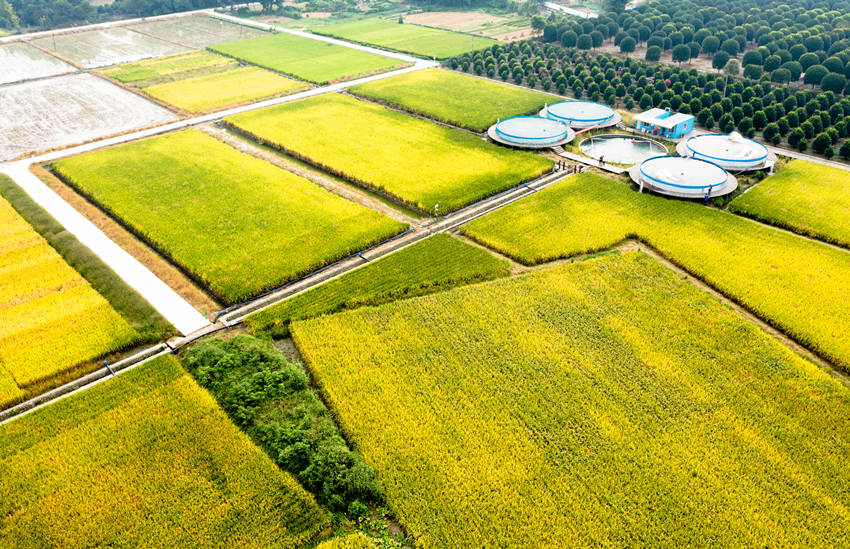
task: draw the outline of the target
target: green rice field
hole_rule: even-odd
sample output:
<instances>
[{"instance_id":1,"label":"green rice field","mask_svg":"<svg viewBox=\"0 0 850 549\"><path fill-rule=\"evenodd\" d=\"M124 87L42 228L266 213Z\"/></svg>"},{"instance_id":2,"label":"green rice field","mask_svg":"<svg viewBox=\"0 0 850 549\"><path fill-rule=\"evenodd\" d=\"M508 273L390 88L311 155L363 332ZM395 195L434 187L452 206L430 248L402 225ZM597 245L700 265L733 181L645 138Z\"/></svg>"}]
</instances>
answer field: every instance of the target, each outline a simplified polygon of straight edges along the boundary
<instances>
[{"instance_id":1,"label":"green rice field","mask_svg":"<svg viewBox=\"0 0 850 549\"><path fill-rule=\"evenodd\" d=\"M300 548L329 525L328 516L290 475L283 472L232 423L208 393L199 387L172 356L161 356L129 372L0 427L0 547L255 547Z\"/></svg>"},{"instance_id":2,"label":"green rice field","mask_svg":"<svg viewBox=\"0 0 850 549\"><path fill-rule=\"evenodd\" d=\"M133 83L146 80L174 77L186 73L202 70L213 70L236 65L232 59L204 51L193 51L191 52L103 68L98 71L123 83Z\"/></svg>"},{"instance_id":3,"label":"green rice field","mask_svg":"<svg viewBox=\"0 0 850 549\"><path fill-rule=\"evenodd\" d=\"M310 85L255 67L241 67L233 70L209 74L172 82L160 84L144 88L144 92L164 102L193 113L208 111L289 94L307 89Z\"/></svg>"},{"instance_id":4,"label":"green rice field","mask_svg":"<svg viewBox=\"0 0 850 549\"><path fill-rule=\"evenodd\" d=\"M345 275L247 317L244 322L253 333L265 332L279 338L289 334L289 325L292 320L308 318L344 310L437 292L452 287L510 275L509 262L495 258L492 254L444 233L440 233Z\"/></svg>"},{"instance_id":5,"label":"green rice field","mask_svg":"<svg viewBox=\"0 0 850 549\"><path fill-rule=\"evenodd\" d=\"M405 74L352 87L351 92L401 109L420 114L438 121L451 124L482 133L500 119L521 115L535 114L547 104L559 100L556 96L440 69L430 69ZM452 93L445 92L452 89Z\"/></svg>"},{"instance_id":6,"label":"green rice field","mask_svg":"<svg viewBox=\"0 0 850 549\"><path fill-rule=\"evenodd\" d=\"M269 144L370 189L388 196L423 213L433 213L437 204L441 214L450 212L548 172L554 162L532 153L507 149L486 142L476 135L424 121L375 104L339 94L327 94L226 118L228 124L264 143Z\"/></svg>"},{"instance_id":7,"label":"green rice field","mask_svg":"<svg viewBox=\"0 0 850 549\"><path fill-rule=\"evenodd\" d=\"M729 207L731 211L744 215L800 233L850 248L850 171L800 160L793 160L775 174L762 181L732 202Z\"/></svg>"},{"instance_id":8,"label":"green rice field","mask_svg":"<svg viewBox=\"0 0 850 549\"><path fill-rule=\"evenodd\" d=\"M501 43L493 39L411 24L400 24L396 21L373 18L324 26L313 29L316 33L422 56L441 59L484 48Z\"/></svg>"},{"instance_id":9,"label":"green rice field","mask_svg":"<svg viewBox=\"0 0 850 549\"><path fill-rule=\"evenodd\" d=\"M284 283L403 231L405 225L331 193L302 178L236 150L199 131L187 130L62 160L52 166L54 171L178 264L227 303L238 302Z\"/></svg>"},{"instance_id":10,"label":"green rice field","mask_svg":"<svg viewBox=\"0 0 850 549\"><path fill-rule=\"evenodd\" d=\"M271 70L315 83L320 84L351 79L361 75L382 72L406 65L395 59L303 37L282 33L247 40L216 45L209 48L213 51Z\"/></svg>"},{"instance_id":11,"label":"green rice field","mask_svg":"<svg viewBox=\"0 0 850 549\"><path fill-rule=\"evenodd\" d=\"M850 342L844 327L850 326L850 253L759 224L732 214L693 203L662 198L633 191L629 186L596 174L582 174L567 179L532 196L472 222L461 230L464 234L525 264L536 264L608 248L629 237L637 237L652 246L670 260L745 307L792 338L844 369L850 371Z\"/></svg>"}]
</instances>

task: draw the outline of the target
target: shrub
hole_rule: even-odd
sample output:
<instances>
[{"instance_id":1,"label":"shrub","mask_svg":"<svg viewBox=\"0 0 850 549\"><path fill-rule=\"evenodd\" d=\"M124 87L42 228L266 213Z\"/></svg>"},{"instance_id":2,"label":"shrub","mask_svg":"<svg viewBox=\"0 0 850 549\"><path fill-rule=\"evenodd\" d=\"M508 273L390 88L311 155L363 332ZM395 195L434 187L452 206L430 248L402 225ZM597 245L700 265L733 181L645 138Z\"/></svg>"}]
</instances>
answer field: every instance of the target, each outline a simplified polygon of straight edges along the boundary
<instances>
[{"instance_id":1,"label":"shrub","mask_svg":"<svg viewBox=\"0 0 850 549\"><path fill-rule=\"evenodd\" d=\"M291 473L322 502L334 510L346 511L354 501L382 502L384 490L375 477L374 472L359 455L349 449L329 411L310 385L308 378L301 366L287 362L271 343L248 335L239 335L229 339L213 338L200 341L185 354L184 363L201 385L208 389L231 418L283 469Z\"/></svg>"}]
</instances>

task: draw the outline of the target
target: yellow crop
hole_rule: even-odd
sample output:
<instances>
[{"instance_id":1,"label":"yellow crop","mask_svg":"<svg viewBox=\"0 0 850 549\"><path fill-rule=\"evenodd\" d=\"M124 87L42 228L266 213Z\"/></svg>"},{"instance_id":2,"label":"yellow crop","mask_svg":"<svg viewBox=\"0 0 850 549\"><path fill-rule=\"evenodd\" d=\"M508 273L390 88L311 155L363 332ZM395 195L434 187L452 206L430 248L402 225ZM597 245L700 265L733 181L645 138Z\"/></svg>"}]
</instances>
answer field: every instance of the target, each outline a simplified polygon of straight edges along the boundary
<instances>
[{"instance_id":1,"label":"yellow crop","mask_svg":"<svg viewBox=\"0 0 850 549\"><path fill-rule=\"evenodd\" d=\"M845 369L850 369L850 299L850 253L753 222L738 216L694 203L668 199L632 191L628 186L598 175L581 174L473 222L462 229L465 234L526 264L538 264L556 259L607 248L629 237L637 237L651 245L672 261L709 284L801 343Z\"/></svg>"},{"instance_id":2,"label":"yellow crop","mask_svg":"<svg viewBox=\"0 0 850 549\"><path fill-rule=\"evenodd\" d=\"M645 254L617 254L395 303L296 322L292 329L297 344L345 430L381 478L394 511L420 547L752 547L756 546L845 547L850 543L850 466L846 457L850 438L850 388Z\"/></svg>"},{"instance_id":3,"label":"yellow crop","mask_svg":"<svg viewBox=\"0 0 850 549\"><path fill-rule=\"evenodd\" d=\"M342 537L333 538L318 545L315 549L375 549L375 545L363 534L359 532Z\"/></svg>"},{"instance_id":4,"label":"yellow crop","mask_svg":"<svg viewBox=\"0 0 850 549\"><path fill-rule=\"evenodd\" d=\"M302 546L327 525L327 516L293 478L276 467L272 461L233 425L208 393L198 386L171 356L163 356L110 381L0 427L0 535L1 547L266 547L293 548Z\"/></svg>"},{"instance_id":5,"label":"yellow crop","mask_svg":"<svg viewBox=\"0 0 850 549\"><path fill-rule=\"evenodd\" d=\"M126 347L139 337L135 330L73 269L14 210L7 201L0 199L0 407L22 396L21 388L85 362Z\"/></svg>"}]
</instances>

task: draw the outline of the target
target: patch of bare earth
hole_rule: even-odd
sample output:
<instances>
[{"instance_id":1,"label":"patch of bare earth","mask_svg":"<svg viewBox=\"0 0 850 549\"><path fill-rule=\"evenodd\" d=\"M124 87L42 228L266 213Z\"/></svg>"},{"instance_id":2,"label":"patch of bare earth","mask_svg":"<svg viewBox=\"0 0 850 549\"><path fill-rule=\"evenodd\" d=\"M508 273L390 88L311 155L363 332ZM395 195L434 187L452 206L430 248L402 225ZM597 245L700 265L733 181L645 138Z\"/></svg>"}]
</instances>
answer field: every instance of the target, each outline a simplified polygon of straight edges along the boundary
<instances>
[{"instance_id":1,"label":"patch of bare earth","mask_svg":"<svg viewBox=\"0 0 850 549\"><path fill-rule=\"evenodd\" d=\"M534 37L537 33L536 34L534 30L530 29L526 29L499 34L493 35L491 37L497 40L504 42L511 42L523 40Z\"/></svg>"},{"instance_id":2,"label":"patch of bare earth","mask_svg":"<svg viewBox=\"0 0 850 549\"><path fill-rule=\"evenodd\" d=\"M429 26L444 28L451 30L465 31L479 27L486 24L495 24L504 21L503 17L493 15L482 12L424 12L404 17L406 22Z\"/></svg>"}]
</instances>

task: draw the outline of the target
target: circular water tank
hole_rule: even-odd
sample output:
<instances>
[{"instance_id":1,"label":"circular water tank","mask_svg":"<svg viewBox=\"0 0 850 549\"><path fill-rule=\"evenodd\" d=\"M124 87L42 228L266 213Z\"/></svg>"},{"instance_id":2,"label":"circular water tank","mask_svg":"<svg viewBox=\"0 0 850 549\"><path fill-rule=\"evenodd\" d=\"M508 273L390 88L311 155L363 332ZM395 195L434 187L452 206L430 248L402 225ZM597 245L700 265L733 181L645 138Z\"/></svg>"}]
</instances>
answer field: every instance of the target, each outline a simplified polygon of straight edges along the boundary
<instances>
[{"instance_id":1,"label":"circular water tank","mask_svg":"<svg viewBox=\"0 0 850 549\"><path fill-rule=\"evenodd\" d=\"M723 168L713 163L692 157L670 156L658 156L645 160L630 171L633 180L643 187L647 187L656 192L667 195L685 198L699 198L719 196L732 192L737 186L737 180Z\"/></svg>"},{"instance_id":2,"label":"circular water tank","mask_svg":"<svg viewBox=\"0 0 850 549\"><path fill-rule=\"evenodd\" d=\"M552 119L535 116L518 116L502 120L492 126L488 132L489 136L496 141L510 145L528 148L537 148L550 147L565 144L574 138L574 132L564 124Z\"/></svg>"},{"instance_id":3,"label":"circular water tank","mask_svg":"<svg viewBox=\"0 0 850 549\"><path fill-rule=\"evenodd\" d=\"M744 137L734 131L730 134L707 134L691 137L677 147L677 151L681 154L712 162L726 169L735 171L768 167L775 163L775 156L770 154L766 146L754 140Z\"/></svg>"},{"instance_id":4,"label":"circular water tank","mask_svg":"<svg viewBox=\"0 0 850 549\"><path fill-rule=\"evenodd\" d=\"M609 105L588 101L575 100L573 101L563 101L551 104L544 109L545 116L564 123L573 128L585 128L595 126L605 127L619 121L619 116Z\"/></svg>"}]
</instances>

